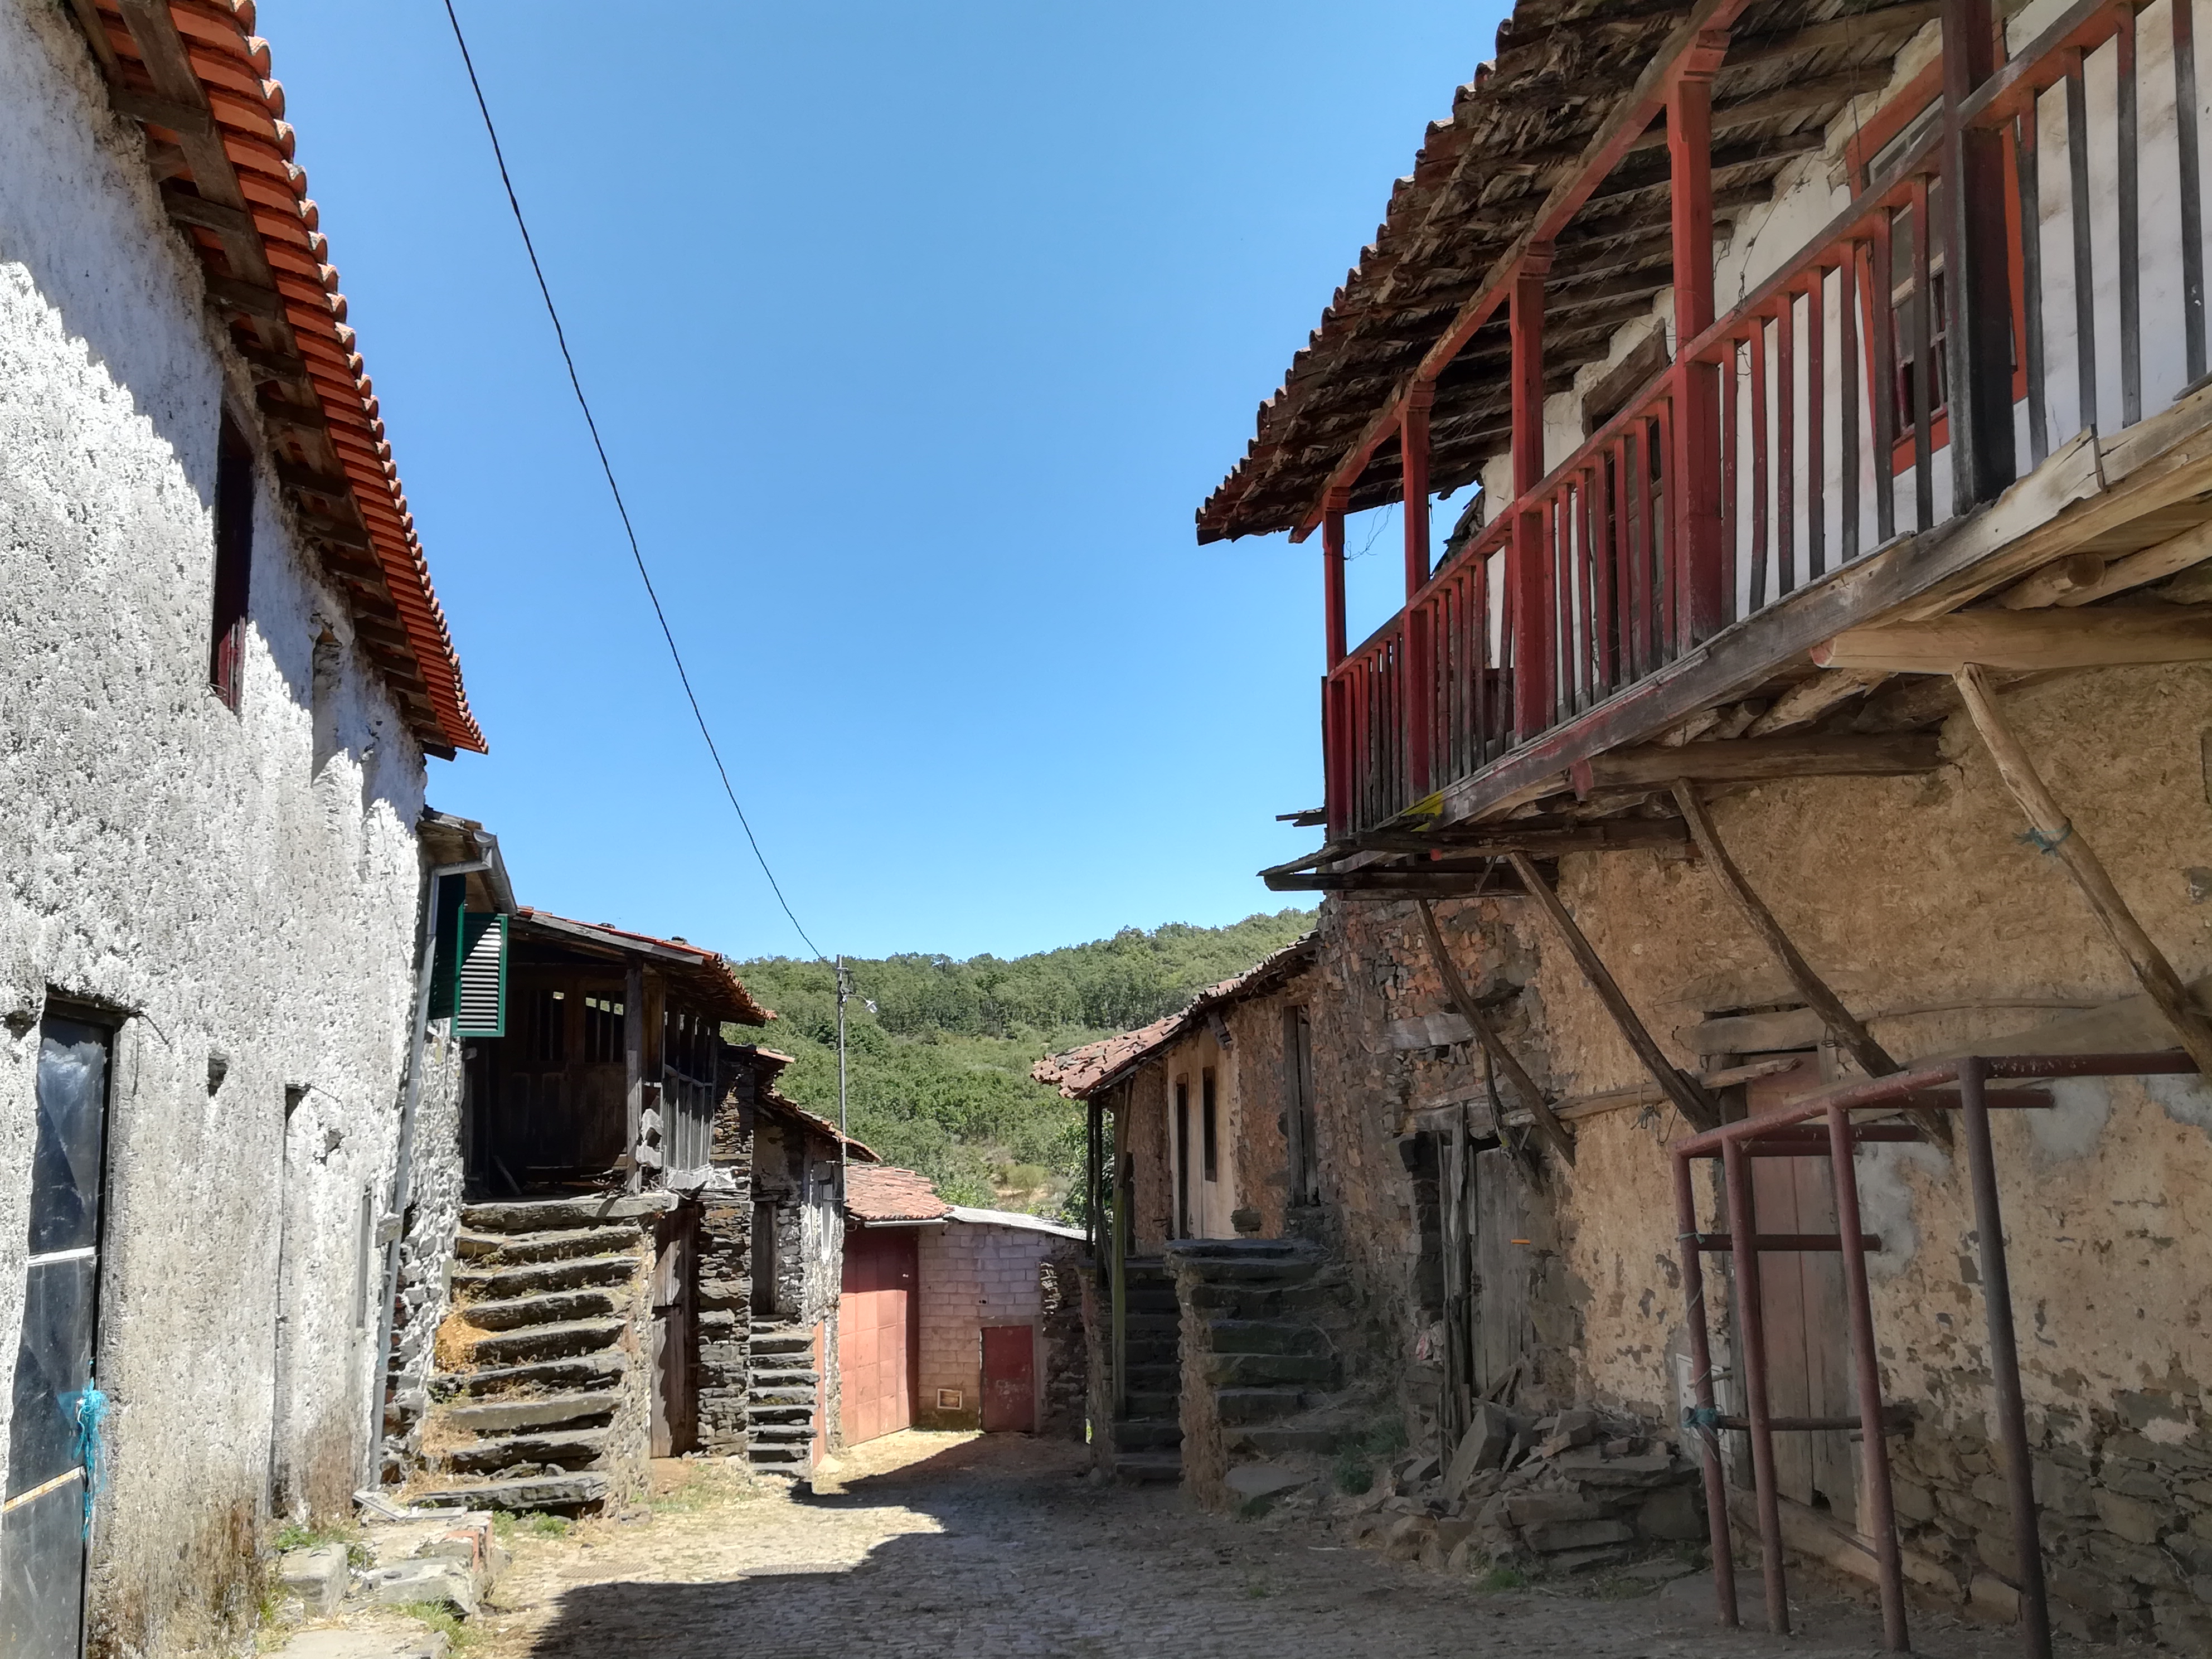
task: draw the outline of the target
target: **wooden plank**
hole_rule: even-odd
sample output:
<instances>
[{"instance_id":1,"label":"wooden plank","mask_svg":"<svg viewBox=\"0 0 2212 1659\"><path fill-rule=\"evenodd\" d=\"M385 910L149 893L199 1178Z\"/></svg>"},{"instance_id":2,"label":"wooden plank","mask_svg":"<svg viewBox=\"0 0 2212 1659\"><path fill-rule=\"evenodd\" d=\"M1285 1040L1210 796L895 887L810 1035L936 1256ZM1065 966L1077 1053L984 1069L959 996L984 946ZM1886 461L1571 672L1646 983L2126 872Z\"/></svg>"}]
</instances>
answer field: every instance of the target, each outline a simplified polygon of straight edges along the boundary
<instances>
[{"instance_id":1,"label":"wooden plank","mask_svg":"<svg viewBox=\"0 0 2212 1659\"><path fill-rule=\"evenodd\" d=\"M2086 96L2081 52L2076 48L2068 50L2065 83L2069 178L2069 212L2072 230L2075 320L2077 399L2082 428L2094 430L2098 421L2094 256Z\"/></svg>"},{"instance_id":2,"label":"wooden plank","mask_svg":"<svg viewBox=\"0 0 2212 1659\"><path fill-rule=\"evenodd\" d=\"M1913 733L1879 736L1795 736L1689 743L1678 745L1647 744L1594 757L1577 768L1575 781L1579 795L1598 789L1670 786L1679 780L1710 782L1763 781L1802 776L1897 775L1930 771L1941 763L1934 739Z\"/></svg>"},{"instance_id":3,"label":"wooden plank","mask_svg":"<svg viewBox=\"0 0 2212 1659\"><path fill-rule=\"evenodd\" d=\"M1669 1063L1580 928L1552 888L1524 854L1510 854L1510 862L1528 893L1534 897L1627 1042L1685 1119L1697 1130L1716 1127L1722 1121L1718 1105L1696 1081Z\"/></svg>"},{"instance_id":4,"label":"wooden plank","mask_svg":"<svg viewBox=\"0 0 2212 1659\"><path fill-rule=\"evenodd\" d=\"M2194 0L2172 0L2171 12L2179 197L2179 222L2183 269L2183 295L2187 382L2193 385L2205 376L2207 368L2202 171L2193 21Z\"/></svg>"},{"instance_id":5,"label":"wooden plank","mask_svg":"<svg viewBox=\"0 0 2212 1659\"><path fill-rule=\"evenodd\" d=\"M1579 853L1598 853L1685 845L1690 837L1682 824L1668 819L1640 819L1554 827L1541 824L1525 830L1511 825L1496 826L1491 832L1477 836L1392 830L1372 831L1355 837L1350 844L1359 850L1436 854L1438 858L1498 857L1518 849L1547 859ZM1285 865L1278 868L1287 870L1305 866Z\"/></svg>"},{"instance_id":6,"label":"wooden plank","mask_svg":"<svg viewBox=\"0 0 2212 1659\"><path fill-rule=\"evenodd\" d=\"M2108 562L2094 555L2075 555L2053 562L1997 597L1997 603L2007 609L2023 610L2046 606L2076 607L2159 580L2212 557L2212 520L2133 554Z\"/></svg>"},{"instance_id":7,"label":"wooden plank","mask_svg":"<svg viewBox=\"0 0 2212 1659\"><path fill-rule=\"evenodd\" d=\"M2172 1027L2202 1074L2212 1075L2212 1022L2191 999L2168 961L2142 928L2088 843L2051 796L2025 749L2003 720L1982 666L1968 663L1954 678L1970 714L2002 779L2029 820L2038 846L2062 861L2140 984Z\"/></svg>"},{"instance_id":8,"label":"wooden plank","mask_svg":"<svg viewBox=\"0 0 2212 1659\"><path fill-rule=\"evenodd\" d=\"M2014 672L2212 660L2212 606L2163 606L2083 610L1975 610L1925 621L1893 623L1849 629L1813 650L1814 661L1823 667L1892 672L1956 675L1966 663Z\"/></svg>"},{"instance_id":9,"label":"wooden plank","mask_svg":"<svg viewBox=\"0 0 2212 1659\"><path fill-rule=\"evenodd\" d=\"M2123 427L2134 425L2142 416L2142 373L2139 147L2136 59L2136 15L2133 3L2123 3L2118 9L2116 41L2118 270Z\"/></svg>"},{"instance_id":10,"label":"wooden plank","mask_svg":"<svg viewBox=\"0 0 2212 1659\"><path fill-rule=\"evenodd\" d=\"M1802 730L1817 723L1834 709L1881 684L1887 677L1877 672L1826 671L1801 681L1784 693L1765 712L1753 720L1742 734L1753 738Z\"/></svg>"},{"instance_id":11,"label":"wooden plank","mask_svg":"<svg viewBox=\"0 0 2212 1659\"><path fill-rule=\"evenodd\" d=\"M1558 1156L1571 1165L1575 1161L1574 1140L1551 1110L1550 1103L1470 993L1449 952L1434 915L1432 905L1425 899L1419 907L1430 955L1443 982L1447 996L1481 1045L1513 1082L1532 1115L1539 1133Z\"/></svg>"}]
</instances>

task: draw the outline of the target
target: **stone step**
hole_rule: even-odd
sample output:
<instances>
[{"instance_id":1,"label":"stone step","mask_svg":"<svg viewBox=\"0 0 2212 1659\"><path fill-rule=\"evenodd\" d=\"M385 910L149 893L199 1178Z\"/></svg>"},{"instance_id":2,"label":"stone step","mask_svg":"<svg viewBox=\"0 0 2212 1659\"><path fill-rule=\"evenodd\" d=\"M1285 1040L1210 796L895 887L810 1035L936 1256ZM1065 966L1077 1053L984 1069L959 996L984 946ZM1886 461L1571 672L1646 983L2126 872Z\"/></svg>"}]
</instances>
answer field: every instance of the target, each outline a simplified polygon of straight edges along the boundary
<instances>
[{"instance_id":1,"label":"stone step","mask_svg":"<svg viewBox=\"0 0 2212 1659\"><path fill-rule=\"evenodd\" d=\"M1130 1389L1149 1393L1176 1393L1180 1389L1180 1365L1172 1362L1164 1363L1131 1364L1127 1369L1127 1384Z\"/></svg>"},{"instance_id":2,"label":"stone step","mask_svg":"<svg viewBox=\"0 0 2212 1659\"><path fill-rule=\"evenodd\" d=\"M1249 1286L1262 1288L1285 1288L1304 1284L1316 1276L1322 1264L1316 1259L1287 1259L1252 1261L1211 1261L1194 1265L1193 1269L1203 1285L1212 1286Z\"/></svg>"},{"instance_id":3,"label":"stone step","mask_svg":"<svg viewBox=\"0 0 2212 1659\"><path fill-rule=\"evenodd\" d=\"M811 1409L817 1399L816 1385L809 1383L777 1388L749 1389L745 1397L749 1411L760 1408L799 1408Z\"/></svg>"},{"instance_id":4,"label":"stone step","mask_svg":"<svg viewBox=\"0 0 2212 1659\"><path fill-rule=\"evenodd\" d=\"M1203 1373L1208 1382L1218 1389L1276 1384L1297 1384L1323 1390L1334 1387L1337 1364L1334 1356L1272 1353L1236 1352L1211 1354L1205 1358Z\"/></svg>"},{"instance_id":5,"label":"stone step","mask_svg":"<svg viewBox=\"0 0 2212 1659\"><path fill-rule=\"evenodd\" d=\"M489 1509L510 1512L572 1513L602 1504L611 1490L608 1476L595 1473L577 1473L563 1475L462 1485L410 1493L407 1501L419 1508L461 1510Z\"/></svg>"},{"instance_id":6,"label":"stone step","mask_svg":"<svg viewBox=\"0 0 2212 1659\"><path fill-rule=\"evenodd\" d=\"M626 1334L626 1321L612 1318L576 1320L556 1324L534 1326L489 1334L475 1341L470 1357L478 1364L514 1364L591 1353L614 1346Z\"/></svg>"},{"instance_id":7,"label":"stone step","mask_svg":"<svg viewBox=\"0 0 2212 1659\"><path fill-rule=\"evenodd\" d=\"M1224 1437L1230 1449L1247 1449L1269 1457L1287 1454L1330 1455L1337 1449L1340 1435L1332 1429L1271 1425L1246 1427L1232 1431Z\"/></svg>"},{"instance_id":8,"label":"stone step","mask_svg":"<svg viewBox=\"0 0 2212 1659\"><path fill-rule=\"evenodd\" d=\"M548 1293L624 1285L644 1264L639 1257L625 1255L596 1255L526 1264L455 1268L452 1275L454 1285L489 1300L510 1300Z\"/></svg>"},{"instance_id":9,"label":"stone step","mask_svg":"<svg viewBox=\"0 0 2212 1659\"><path fill-rule=\"evenodd\" d=\"M1344 1295L1337 1285L1316 1284L1285 1288L1219 1284L1200 1284L1190 1294L1193 1307L1210 1317L1260 1322L1292 1320L1344 1307Z\"/></svg>"},{"instance_id":10,"label":"stone step","mask_svg":"<svg viewBox=\"0 0 2212 1659\"><path fill-rule=\"evenodd\" d=\"M460 1224L472 1232L521 1233L598 1226L611 1223L646 1221L675 1207L677 1199L673 1194L657 1192L635 1194L585 1195L478 1203L464 1206Z\"/></svg>"},{"instance_id":11,"label":"stone step","mask_svg":"<svg viewBox=\"0 0 2212 1659\"><path fill-rule=\"evenodd\" d=\"M1178 1414L1179 1394L1173 1392L1128 1389L1124 1397L1127 1413L1130 1418L1176 1418Z\"/></svg>"},{"instance_id":12,"label":"stone step","mask_svg":"<svg viewBox=\"0 0 2212 1659\"><path fill-rule=\"evenodd\" d=\"M1310 1324L1293 1320L1259 1320L1218 1318L1207 1322L1208 1340L1213 1353L1311 1354L1327 1352L1328 1345L1322 1333Z\"/></svg>"},{"instance_id":13,"label":"stone step","mask_svg":"<svg viewBox=\"0 0 2212 1659\"><path fill-rule=\"evenodd\" d=\"M750 1375L756 1386L780 1387L783 1386L811 1385L819 1381L819 1374L811 1368L785 1367L757 1363Z\"/></svg>"},{"instance_id":14,"label":"stone step","mask_svg":"<svg viewBox=\"0 0 2212 1659\"><path fill-rule=\"evenodd\" d=\"M438 1398L498 1399L512 1395L531 1395L550 1389L592 1389L618 1381L627 1370L627 1358L619 1349L609 1348L599 1352L529 1364L493 1367L471 1372L443 1374L433 1378L430 1391Z\"/></svg>"},{"instance_id":15,"label":"stone step","mask_svg":"<svg viewBox=\"0 0 2212 1659\"><path fill-rule=\"evenodd\" d=\"M802 1356L810 1360L813 1349L813 1340L811 1332L794 1333L779 1329L762 1330L756 1328L750 1335L749 1350L756 1363L765 1357Z\"/></svg>"},{"instance_id":16,"label":"stone step","mask_svg":"<svg viewBox=\"0 0 2212 1659\"><path fill-rule=\"evenodd\" d=\"M1171 1419L1130 1419L1115 1420L1111 1431L1116 1447L1139 1449L1179 1446L1184 1436L1180 1423Z\"/></svg>"},{"instance_id":17,"label":"stone step","mask_svg":"<svg viewBox=\"0 0 2212 1659\"><path fill-rule=\"evenodd\" d=\"M476 1436L497 1435L528 1429L546 1429L609 1419L620 1407L621 1395L613 1391L554 1394L447 1407L438 1414L440 1423Z\"/></svg>"},{"instance_id":18,"label":"stone step","mask_svg":"<svg viewBox=\"0 0 2212 1659\"><path fill-rule=\"evenodd\" d=\"M431 1461L440 1468L456 1472L489 1474L517 1463L556 1465L566 1469L576 1469L594 1462L605 1451L610 1431L604 1428L564 1432L534 1433L482 1439L430 1454Z\"/></svg>"},{"instance_id":19,"label":"stone step","mask_svg":"<svg viewBox=\"0 0 2212 1659\"><path fill-rule=\"evenodd\" d=\"M616 1298L603 1291L573 1291L468 1303L459 1310L467 1322L486 1330L507 1331L596 1319L613 1315L619 1305Z\"/></svg>"},{"instance_id":20,"label":"stone step","mask_svg":"<svg viewBox=\"0 0 2212 1659\"><path fill-rule=\"evenodd\" d=\"M1121 1484L1135 1486L1179 1482L1182 1477L1181 1453L1170 1451L1117 1454L1114 1461L1114 1478Z\"/></svg>"},{"instance_id":21,"label":"stone step","mask_svg":"<svg viewBox=\"0 0 2212 1659\"><path fill-rule=\"evenodd\" d=\"M814 1404L786 1404L749 1402L746 1407L746 1421L755 1425L812 1421Z\"/></svg>"},{"instance_id":22,"label":"stone step","mask_svg":"<svg viewBox=\"0 0 2212 1659\"><path fill-rule=\"evenodd\" d=\"M471 1262L523 1264L593 1255L618 1253L637 1243L640 1233L635 1225L622 1224L531 1232L505 1233L461 1229L456 1238L456 1255Z\"/></svg>"},{"instance_id":23,"label":"stone step","mask_svg":"<svg viewBox=\"0 0 2212 1659\"><path fill-rule=\"evenodd\" d=\"M748 1443L762 1445L785 1443L808 1443L814 1438L814 1427L811 1421L787 1423L748 1424Z\"/></svg>"},{"instance_id":24,"label":"stone step","mask_svg":"<svg viewBox=\"0 0 2212 1659\"><path fill-rule=\"evenodd\" d=\"M1236 1387L1215 1389L1215 1401L1219 1418L1224 1424L1245 1424L1263 1422L1296 1414L1303 1408L1302 1390L1289 1388Z\"/></svg>"},{"instance_id":25,"label":"stone step","mask_svg":"<svg viewBox=\"0 0 2212 1659\"><path fill-rule=\"evenodd\" d=\"M1133 1342L1144 1338L1163 1338L1171 1340L1177 1339L1180 1329L1180 1316L1174 1314L1133 1314L1127 1316L1124 1327L1124 1340Z\"/></svg>"}]
</instances>

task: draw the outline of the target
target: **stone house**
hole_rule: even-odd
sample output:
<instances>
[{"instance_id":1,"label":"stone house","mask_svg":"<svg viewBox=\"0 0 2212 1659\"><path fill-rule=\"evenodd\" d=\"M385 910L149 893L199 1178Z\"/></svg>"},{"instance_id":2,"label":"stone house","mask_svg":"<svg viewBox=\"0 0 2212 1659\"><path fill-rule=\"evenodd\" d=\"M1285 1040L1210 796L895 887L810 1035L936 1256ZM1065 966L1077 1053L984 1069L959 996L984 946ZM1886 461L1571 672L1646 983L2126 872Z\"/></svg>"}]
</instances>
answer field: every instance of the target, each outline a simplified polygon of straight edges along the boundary
<instances>
[{"instance_id":1,"label":"stone house","mask_svg":"<svg viewBox=\"0 0 2212 1659\"><path fill-rule=\"evenodd\" d=\"M1086 1237L1081 1231L1030 1215L947 1204L924 1176L891 1166L855 1166L848 1170L846 1249L841 1309L839 1445L854 1444L907 1427L1036 1433L1080 1439L1085 1431L1077 1243Z\"/></svg>"},{"instance_id":2,"label":"stone house","mask_svg":"<svg viewBox=\"0 0 2212 1659\"><path fill-rule=\"evenodd\" d=\"M417 1505L572 1511L622 1505L643 1496L649 1460L706 1449L777 1468L810 1465L835 1402L835 1371L818 1362L825 1340L833 1344L840 1243L837 1133L779 1094L774 1082L790 1058L729 1036L772 1020L717 954L693 945L510 904L466 938L495 938L497 988L467 1034L460 1106L416 1158L461 1196L441 1237L424 1232L420 1305L406 1303L390 1381L385 1476Z\"/></svg>"},{"instance_id":3,"label":"stone house","mask_svg":"<svg viewBox=\"0 0 2212 1659\"><path fill-rule=\"evenodd\" d=\"M247 3L57 5L0 0L0 538L9 603L0 612L0 1344L13 1382L0 1397L0 1624L13 1653L170 1653L235 1642L256 1617L260 1535L276 1515L337 1515L374 1465L380 1304L406 1218L393 1207L408 1098L423 1124L453 1112L459 1060L445 1020L416 1022L418 951L434 864L460 863L475 903L494 903L495 848L467 825L425 823L428 758L483 747L423 558L269 59Z\"/></svg>"},{"instance_id":4,"label":"stone house","mask_svg":"<svg viewBox=\"0 0 2212 1659\"><path fill-rule=\"evenodd\" d=\"M2207 1646L2212 1353L2203 1340L2212 1031L2203 1010L2212 860L2206 349L2197 7L1720 0L1632 17L1524 1L1392 197L1385 225L1261 416L1255 445L1200 513L1200 538L1319 531L1324 573L1323 846L1267 875L1277 890L1323 893L1311 1009L1320 1237L1361 1328L1362 1373L1420 1449L1450 1461L1493 1401L1528 1417L1594 1408L1703 1466L1713 1526L1759 1539L1765 1620L1787 1626L1785 1554L1813 1554L1877 1589L1893 1646L1923 1603L2084 1635ZM1406 605L1355 647L1342 584L1346 517L1389 502L1406 531ZM1541 1554L1506 1504L1488 1545ZM1472 493L1443 535L1437 499ZM1724 1548L1714 1590L1735 1612Z\"/></svg>"}]
</instances>

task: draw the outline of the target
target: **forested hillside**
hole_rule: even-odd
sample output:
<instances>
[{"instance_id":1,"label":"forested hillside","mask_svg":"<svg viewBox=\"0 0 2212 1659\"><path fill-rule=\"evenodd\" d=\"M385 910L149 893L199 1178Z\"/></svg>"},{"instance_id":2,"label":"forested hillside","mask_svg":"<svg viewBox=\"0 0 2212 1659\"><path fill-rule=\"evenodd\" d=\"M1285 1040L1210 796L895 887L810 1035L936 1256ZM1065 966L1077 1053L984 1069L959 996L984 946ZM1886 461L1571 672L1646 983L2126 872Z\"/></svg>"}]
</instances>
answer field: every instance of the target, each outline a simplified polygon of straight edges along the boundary
<instances>
[{"instance_id":1,"label":"forested hillside","mask_svg":"<svg viewBox=\"0 0 2212 1659\"><path fill-rule=\"evenodd\" d=\"M1150 1022L1182 1007L1204 987L1241 972L1312 927L1312 913L1291 908L1215 929L1176 924L1006 960L987 955L960 961L921 954L848 961L857 994L847 1006L851 1132L890 1162L927 1172L950 1202L1073 1215L1084 1153L1083 1109L1030 1079L1030 1068L1042 1055ZM780 1018L750 1037L797 1057L780 1085L787 1097L834 1120L837 1105L834 974L827 964L775 957L733 964L739 977Z\"/></svg>"}]
</instances>

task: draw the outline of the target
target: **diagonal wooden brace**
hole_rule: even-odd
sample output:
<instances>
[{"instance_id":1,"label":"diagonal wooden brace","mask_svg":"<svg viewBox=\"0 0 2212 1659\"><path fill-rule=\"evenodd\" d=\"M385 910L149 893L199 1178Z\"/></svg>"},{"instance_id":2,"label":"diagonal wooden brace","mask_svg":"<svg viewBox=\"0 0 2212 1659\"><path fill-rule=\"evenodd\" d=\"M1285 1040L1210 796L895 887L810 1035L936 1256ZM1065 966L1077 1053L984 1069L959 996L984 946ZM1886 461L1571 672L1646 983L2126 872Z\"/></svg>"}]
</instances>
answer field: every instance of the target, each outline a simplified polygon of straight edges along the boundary
<instances>
[{"instance_id":1,"label":"diagonal wooden brace","mask_svg":"<svg viewBox=\"0 0 2212 1659\"><path fill-rule=\"evenodd\" d=\"M1539 1132L1561 1158L1571 1165L1576 1157L1573 1139L1553 1110L1538 1085L1504 1042L1502 1036L1474 998L1449 954L1430 901L1420 900L1419 908L1429 951L1451 1002L1475 1034L1482 1046L1508 1074L1528 1104Z\"/></svg>"},{"instance_id":2,"label":"diagonal wooden brace","mask_svg":"<svg viewBox=\"0 0 2212 1659\"><path fill-rule=\"evenodd\" d=\"M1563 903L1526 854L1517 852L1508 854L1511 866L1561 936L1590 986L1649 1073L1694 1130L1717 1127L1723 1120L1717 1103L1701 1085L1669 1062Z\"/></svg>"}]
</instances>

